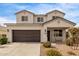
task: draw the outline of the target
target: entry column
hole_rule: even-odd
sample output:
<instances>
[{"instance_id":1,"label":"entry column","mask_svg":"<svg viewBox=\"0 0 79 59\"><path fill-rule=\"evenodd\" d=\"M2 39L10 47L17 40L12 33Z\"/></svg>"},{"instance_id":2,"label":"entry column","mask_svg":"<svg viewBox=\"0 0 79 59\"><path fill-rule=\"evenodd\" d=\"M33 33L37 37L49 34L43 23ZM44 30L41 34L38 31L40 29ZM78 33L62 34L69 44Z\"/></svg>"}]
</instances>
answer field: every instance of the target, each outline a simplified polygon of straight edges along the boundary
<instances>
[{"instance_id":1,"label":"entry column","mask_svg":"<svg viewBox=\"0 0 79 59\"><path fill-rule=\"evenodd\" d=\"M43 28L41 32L41 42L47 42L47 28Z\"/></svg>"},{"instance_id":2,"label":"entry column","mask_svg":"<svg viewBox=\"0 0 79 59\"><path fill-rule=\"evenodd\" d=\"M63 42L65 42L66 38L66 30L63 30Z\"/></svg>"}]
</instances>

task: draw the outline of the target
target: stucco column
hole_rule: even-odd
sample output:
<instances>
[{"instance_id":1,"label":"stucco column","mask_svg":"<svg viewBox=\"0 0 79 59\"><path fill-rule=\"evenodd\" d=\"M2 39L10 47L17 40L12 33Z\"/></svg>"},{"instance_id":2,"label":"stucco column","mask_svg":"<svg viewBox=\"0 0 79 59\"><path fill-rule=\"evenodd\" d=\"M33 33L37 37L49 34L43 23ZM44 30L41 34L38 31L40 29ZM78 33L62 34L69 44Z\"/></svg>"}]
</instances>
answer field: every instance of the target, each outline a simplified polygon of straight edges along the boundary
<instances>
[{"instance_id":1,"label":"stucco column","mask_svg":"<svg viewBox=\"0 0 79 59\"><path fill-rule=\"evenodd\" d=\"M55 42L54 33L54 29L53 29L51 30L50 31L50 40L51 42Z\"/></svg>"},{"instance_id":2,"label":"stucco column","mask_svg":"<svg viewBox=\"0 0 79 59\"><path fill-rule=\"evenodd\" d=\"M12 33L11 29L8 29L7 34L8 42L12 42Z\"/></svg>"},{"instance_id":3,"label":"stucco column","mask_svg":"<svg viewBox=\"0 0 79 59\"><path fill-rule=\"evenodd\" d=\"M41 42L47 42L47 28L43 28L41 32L42 33L41 36Z\"/></svg>"},{"instance_id":4,"label":"stucco column","mask_svg":"<svg viewBox=\"0 0 79 59\"><path fill-rule=\"evenodd\" d=\"M63 42L65 42L66 38L66 30L63 30Z\"/></svg>"}]
</instances>

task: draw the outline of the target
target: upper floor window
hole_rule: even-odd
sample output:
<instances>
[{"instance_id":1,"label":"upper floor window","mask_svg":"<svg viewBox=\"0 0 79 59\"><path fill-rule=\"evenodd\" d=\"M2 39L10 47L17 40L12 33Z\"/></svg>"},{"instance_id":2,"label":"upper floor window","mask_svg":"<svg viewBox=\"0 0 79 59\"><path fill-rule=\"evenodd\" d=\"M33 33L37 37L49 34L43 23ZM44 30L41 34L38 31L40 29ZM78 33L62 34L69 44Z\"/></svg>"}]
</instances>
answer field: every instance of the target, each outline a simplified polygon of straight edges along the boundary
<instances>
[{"instance_id":1,"label":"upper floor window","mask_svg":"<svg viewBox=\"0 0 79 59\"><path fill-rule=\"evenodd\" d=\"M60 16L52 16L52 19L55 19L56 18Z\"/></svg>"},{"instance_id":2,"label":"upper floor window","mask_svg":"<svg viewBox=\"0 0 79 59\"><path fill-rule=\"evenodd\" d=\"M22 16L22 21L28 21L28 16Z\"/></svg>"},{"instance_id":3,"label":"upper floor window","mask_svg":"<svg viewBox=\"0 0 79 59\"><path fill-rule=\"evenodd\" d=\"M43 22L43 17L38 17L37 20L37 22Z\"/></svg>"}]
</instances>

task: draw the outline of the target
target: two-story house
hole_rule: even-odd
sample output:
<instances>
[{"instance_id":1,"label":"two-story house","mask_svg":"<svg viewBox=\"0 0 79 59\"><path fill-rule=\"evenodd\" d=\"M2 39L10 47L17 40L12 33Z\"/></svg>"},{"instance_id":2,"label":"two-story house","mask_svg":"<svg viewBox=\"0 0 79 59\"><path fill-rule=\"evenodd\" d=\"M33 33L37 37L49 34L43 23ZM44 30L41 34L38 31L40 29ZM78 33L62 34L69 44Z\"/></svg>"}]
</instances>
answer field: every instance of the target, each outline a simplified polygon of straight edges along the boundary
<instances>
[{"instance_id":1,"label":"two-story house","mask_svg":"<svg viewBox=\"0 0 79 59\"><path fill-rule=\"evenodd\" d=\"M64 42L66 38L66 29L67 29L76 25L76 24L64 18L65 14L65 13L62 12L57 10L54 10L45 14L36 14L26 10L23 10L16 13L16 23L9 23L5 24L7 25L7 33L8 41L11 42L45 42L49 41L54 42Z\"/></svg>"}]
</instances>

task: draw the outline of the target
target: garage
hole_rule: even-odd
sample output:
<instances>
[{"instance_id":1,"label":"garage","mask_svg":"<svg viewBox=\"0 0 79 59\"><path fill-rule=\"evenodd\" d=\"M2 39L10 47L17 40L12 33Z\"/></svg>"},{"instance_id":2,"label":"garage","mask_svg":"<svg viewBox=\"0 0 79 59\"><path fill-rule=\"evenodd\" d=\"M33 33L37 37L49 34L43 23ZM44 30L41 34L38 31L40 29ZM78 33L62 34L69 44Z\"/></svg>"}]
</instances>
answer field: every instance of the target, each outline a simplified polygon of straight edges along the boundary
<instances>
[{"instance_id":1,"label":"garage","mask_svg":"<svg viewBox=\"0 0 79 59\"><path fill-rule=\"evenodd\" d=\"M40 42L40 30L12 30L13 43L14 42Z\"/></svg>"}]
</instances>

